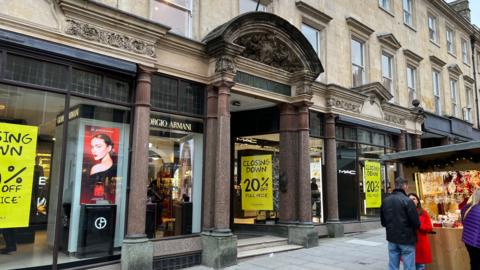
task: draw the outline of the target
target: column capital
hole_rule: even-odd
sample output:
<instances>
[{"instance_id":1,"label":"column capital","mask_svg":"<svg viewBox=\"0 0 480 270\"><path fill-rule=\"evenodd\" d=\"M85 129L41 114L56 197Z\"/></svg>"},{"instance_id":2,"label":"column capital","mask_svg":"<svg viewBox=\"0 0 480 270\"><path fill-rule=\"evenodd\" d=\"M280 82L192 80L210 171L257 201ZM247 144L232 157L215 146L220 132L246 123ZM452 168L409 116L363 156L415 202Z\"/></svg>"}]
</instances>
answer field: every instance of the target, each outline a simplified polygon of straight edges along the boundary
<instances>
[{"instance_id":1,"label":"column capital","mask_svg":"<svg viewBox=\"0 0 480 270\"><path fill-rule=\"evenodd\" d=\"M151 74L157 71L157 69L156 68L143 65L137 65L139 75L140 74Z\"/></svg>"},{"instance_id":2,"label":"column capital","mask_svg":"<svg viewBox=\"0 0 480 270\"><path fill-rule=\"evenodd\" d=\"M211 84L213 86L217 88L232 88L235 84L236 83L232 80L224 78L218 78L218 79L213 81Z\"/></svg>"},{"instance_id":3,"label":"column capital","mask_svg":"<svg viewBox=\"0 0 480 270\"><path fill-rule=\"evenodd\" d=\"M308 110L314 103L309 100L300 100L295 102L291 104L296 107L299 112L304 111L308 111Z\"/></svg>"}]
</instances>

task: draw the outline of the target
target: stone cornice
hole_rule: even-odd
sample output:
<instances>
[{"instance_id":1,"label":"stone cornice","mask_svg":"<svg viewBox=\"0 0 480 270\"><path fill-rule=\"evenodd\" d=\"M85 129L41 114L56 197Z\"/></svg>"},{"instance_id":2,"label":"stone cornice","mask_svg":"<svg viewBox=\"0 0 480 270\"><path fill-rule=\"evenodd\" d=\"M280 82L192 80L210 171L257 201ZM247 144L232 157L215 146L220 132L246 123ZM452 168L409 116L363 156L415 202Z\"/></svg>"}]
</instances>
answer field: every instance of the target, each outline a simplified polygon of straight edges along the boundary
<instances>
[{"instance_id":1,"label":"stone cornice","mask_svg":"<svg viewBox=\"0 0 480 270\"><path fill-rule=\"evenodd\" d=\"M367 36L370 36L374 31L374 30L358 20L356 18L352 17L347 17L346 19L347 25L359 31Z\"/></svg>"},{"instance_id":2,"label":"stone cornice","mask_svg":"<svg viewBox=\"0 0 480 270\"><path fill-rule=\"evenodd\" d=\"M261 77L265 78L269 78L271 81L274 77L274 81L284 84L290 84L290 79L292 74L284 70L273 67L253 60L243 57L237 57L236 60L237 70L238 70Z\"/></svg>"},{"instance_id":3,"label":"stone cornice","mask_svg":"<svg viewBox=\"0 0 480 270\"><path fill-rule=\"evenodd\" d=\"M473 85L475 82L475 80L471 77L467 75L464 75L463 77L464 81L469 83Z\"/></svg>"},{"instance_id":4,"label":"stone cornice","mask_svg":"<svg viewBox=\"0 0 480 270\"><path fill-rule=\"evenodd\" d=\"M465 30L466 30L468 34L473 34L475 30L473 26L461 15L457 12L444 1L442 0L428 0L429 3L435 7L450 19L454 21L459 25Z\"/></svg>"},{"instance_id":5,"label":"stone cornice","mask_svg":"<svg viewBox=\"0 0 480 270\"><path fill-rule=\"evenodd\" d=\"M446 62L445 62L439 58L433 55L430 55L430 61L434 64L439 66L442 67L446 65Z\"/></svg>"},{"instance_id":6,"label":"stone cornice","mask_svg":"<svg viewBox=\"0 0 480 270\"><path fill-rule=\"evenodd\" d=\"M408 49L404 49L403 51L405 56L411 59L416 62L420 62L424 59L421 56Z\"/></svg>"},{"instance_id":7,"label":"stone cornice","mask_svg":"<svg viewBox=\"0 0 480 270\"><path fill-rule=\"evenodd\" d=\"M314 18L325 24L328 24L333 18L319 10L309 5L303 1L296 1L296 7L302 12L313 17Z\"/></svg>"},{"instance_id":8,"label":"stone cornice","mask_svg":"<svg viewBox=\"0 0 480 270\"><path fill-rule=\"evenodd\" d=\"M380 42L389 47L395 50L398 50L401 46L400 42L398 41L392 33L387 33L389 34L379 34L377 37Z\"/></svg>"},{"instance_id":9,"label":"stone cornice","mask_svg":"<svg viewBox=\"0 0 480 270\"><path fill-rule=\"evenodd\" d=\"M158 45L158 48L168 50L176 53L180 52L187 55L193 55L202 58L208 58L205 49L205 44L183 37L177 35L167 34L161 41Z\"/></svg>"}]
</instances>

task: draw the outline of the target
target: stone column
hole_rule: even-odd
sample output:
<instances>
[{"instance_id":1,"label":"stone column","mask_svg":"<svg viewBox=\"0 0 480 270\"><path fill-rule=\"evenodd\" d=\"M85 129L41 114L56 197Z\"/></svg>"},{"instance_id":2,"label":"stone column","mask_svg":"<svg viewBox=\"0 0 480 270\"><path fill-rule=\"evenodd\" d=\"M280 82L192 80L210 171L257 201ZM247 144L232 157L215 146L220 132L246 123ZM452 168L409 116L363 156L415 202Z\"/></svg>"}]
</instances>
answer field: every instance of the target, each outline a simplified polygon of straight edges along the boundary
<instances>
[{"instance_id":1,"label":"stone column","mask_svg":"<svg viewBox=\"0 0 480 270\"><path fill-rule=\"evenodd\" d=\"M137 85L135 91L135 97L133 127L132 153L131 158L130 182L127 227L127 234L123 242L121 263L122 269L152 269L153 263L153 246L150 241L146 238L145 229L148 177L148 150L150 119L150 110L151 80L152 74L155 70L150 68L139 66L138 72Z\"/></svg>"},{"instance_id":2,"label":"stone column","mask_svg":"<svg viewBox=\"0 0 480 270\"><path fill-rule=\"evenodd\" d=\"M419 134L415 134L414 137L414 149L419 149L423 148L421 146L421 135Z\"/></svg>"},{"instance_id":3,"label":"stone column","mask_svg":"<svg viewBox=\"0 0 480 270\"><path fill-rule=\"evenodd\" d=\"M297 155L294 165L296 173L294 180L296 188L294 199L297 206L298 211L297 215L298 219L298 224L290 225L288 231L289 243L294 244L301 245L307 248L318 246L318 233L314 228L312 221L312 210L311 195L310 172L309 121L309 108L312 103L308 101L302 101L295 104L296 108L296 114L289 118L295 121L286 126L293 129L296 125L296 142L291 145L297 148ZM285 158L288 154L290 159L295 157L285 151L283 157L281 153L281 158ZM281 163L281 168L283 168Z\"/></svg>"},{"instance_id":4,"label":"stone column","mask_svg":"<svg viewBox=\"0 0 480 270\"><path fill-rule=\"evenodd\" d=\"M214 215L214 230L218 233L231 233L230 226L230 188L231 178L230 166L231 154L230 113L230 89L235 83L227 81L223 80L215 84L218 89L217 114L217 119L216 134L217 140L216 144L215 159L216 168L215 173L215 188L214 192L215 196Z\"/></svg>"},{"instance_id":5,"label":"stone column","mask_svg":"<svg viewBox=\"0 0 480 270\"><path fill-rule=\"evenodd\" d=\"M237 237L231 233L230 226L230 192L231 174L230 170L231 160L230 108L230 88L234 85L233 81L221 79L215 82L209 90L207 128L206 158L205 165L206 165L204 195L204 210L209 212L204 214L204 230L202 234L202 264L218 269L236 264L237 260Z\"/></svg>"},{"instance_id":6,"label":"stone column","mask_svg":"<svg viewBox=\"0 0 480 270\"><path fill-rule=\"evenodd\" d=\"M297 112L298 142L298 179L297 183L298 187L298 193L299 195L297 199L299 212L298 215L300 224L312 224L312 210L311 195L310 172L310 163L309 130L309 108L312 103L308 102L301 102L301 103L297 105L298 114Z\"/></svg>"},{"instance_id":7,"label":"stone column","mask_svg":"<svg viewBox=\"0 0 480 270\"><path fill-rule=\"evenodd\" d=\"M214 197L215 183L214 181L215 175L216 162L214 158L216 155L216 149L215 145L217 141L217 115L218 93L216 88L212 85L208 86L207 111L207 120L205 133L206 135L205 160L204 159L205 168L203 190L203 231L205 232L212 231L214 227L214 215L215 195Z\"/></svg>"},{"instance_id":8,"label":"stone column","mask_svg":"<svg viewBox=\"0 0 480 270\"><path fill-rule=\"evenodd\" d=\"M340 222L339 218L338 197L337 165L336 125L335 124L336 115L330 113L325 116L325 151L326 173L326 179L325 179L327 188L326 192L327 198L327 226L330 237L342 237L344 232L343 226Z\"/></svg>"},{"instance_id":9,"label":"stone column","mask_svg":"<svg viewBox=\"0 0 480 270\"><path fill-rule=\"evenodd\" d=\"M298 150L297 143L296 111L293 105L286 103L279 104L280 114L280 154L280 194L279 217L281 223L291 224L298 223L297 198L297 185L295 184L297 177L297 165L298 161L297 154Z\"/></svg>"}]
</instances>

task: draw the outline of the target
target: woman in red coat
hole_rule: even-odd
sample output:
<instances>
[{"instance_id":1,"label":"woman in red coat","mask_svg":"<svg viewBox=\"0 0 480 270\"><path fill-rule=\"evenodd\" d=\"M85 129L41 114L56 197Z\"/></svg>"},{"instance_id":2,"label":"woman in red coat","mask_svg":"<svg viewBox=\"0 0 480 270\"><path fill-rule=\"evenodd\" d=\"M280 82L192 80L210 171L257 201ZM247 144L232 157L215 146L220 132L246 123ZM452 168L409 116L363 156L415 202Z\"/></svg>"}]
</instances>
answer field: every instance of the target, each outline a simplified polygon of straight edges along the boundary
<instances>
[{"instance_id":1,"label":"woman in red coat","mask_svg":"<svg viewBox=\"0 0 480 270\"><path fill-rule=\"evenodd\" d=\"M428 264L432 262L432 258L430 244L427 233L432 231L432 223L430 218L428 214L422 207L418 196L415 193L411 193L407 196L413 201L416 206L417 211L419 215L420 223L421 224L419 229L417 229L417 240L415 254L415 261L417 270L425 270L425 264Z\"/></svg>"}]
</instances>

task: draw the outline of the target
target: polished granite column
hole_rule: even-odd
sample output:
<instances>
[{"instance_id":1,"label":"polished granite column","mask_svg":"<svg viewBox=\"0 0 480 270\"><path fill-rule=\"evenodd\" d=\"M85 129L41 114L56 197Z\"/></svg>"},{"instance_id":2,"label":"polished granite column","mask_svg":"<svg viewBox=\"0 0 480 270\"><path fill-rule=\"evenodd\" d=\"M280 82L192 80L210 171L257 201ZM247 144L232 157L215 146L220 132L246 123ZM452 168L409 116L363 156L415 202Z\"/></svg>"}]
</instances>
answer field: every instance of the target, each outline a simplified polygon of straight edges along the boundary
<instances>
[{"instance_id":1,"label":"polished granite column","mask_svg":"<svg viewBox=\"0 0 480 270\"><path fill-rule=\"evenodd\" d=\"M148 178L148 151L150 120L150 109L151 83L152 73L155 69L139 66L138 70L137 85L135 91L134 116L132 129L133 133L130 176L128 213L127 226L127 233L123 242L121 262L122 268L127 270L144 269L152 269L153 265L153 244L146 238L145 230Z\"/></svg>"}]
</instances>

